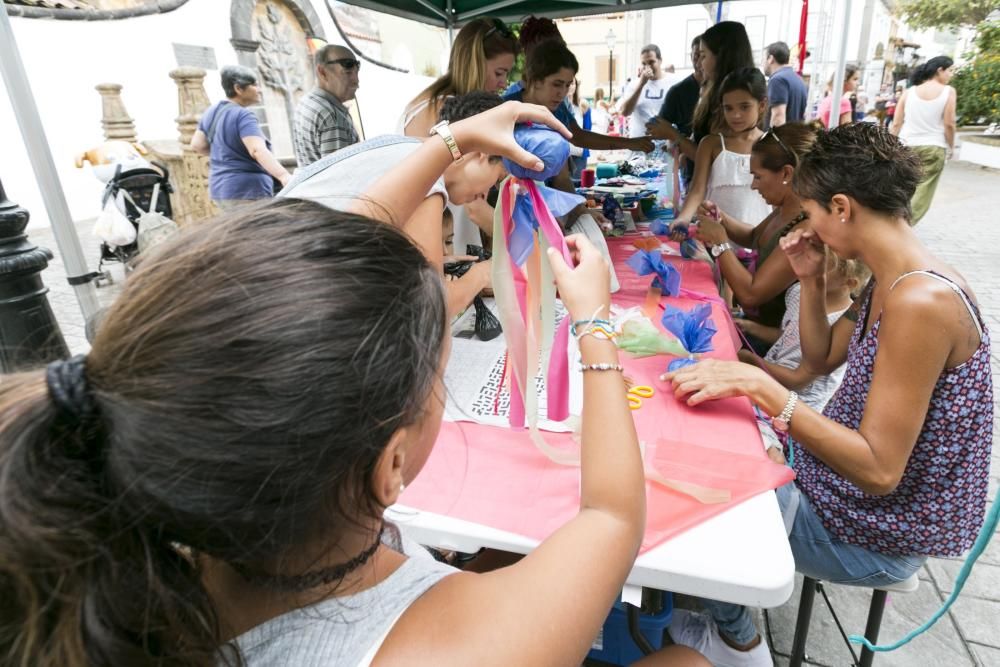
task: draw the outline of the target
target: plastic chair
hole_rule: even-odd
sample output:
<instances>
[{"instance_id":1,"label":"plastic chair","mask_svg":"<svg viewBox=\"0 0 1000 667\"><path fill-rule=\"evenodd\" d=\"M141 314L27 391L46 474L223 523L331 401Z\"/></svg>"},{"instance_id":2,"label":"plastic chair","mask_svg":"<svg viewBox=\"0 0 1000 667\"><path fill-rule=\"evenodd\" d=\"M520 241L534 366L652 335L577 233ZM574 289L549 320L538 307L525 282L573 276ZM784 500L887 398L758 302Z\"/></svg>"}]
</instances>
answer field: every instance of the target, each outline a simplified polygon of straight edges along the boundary
<instances>
[{"instance_id":1,"label":"plastic chair","mask_svg":"<svg viewBox=\"0 0 1000 667\"><path fill-rule=\"evenodd\" d=\"M808 577L804 577L789 667L801 667L806 657L805 650L814 599L817 590L823 595L836 623L850 650L855 664L861 667L871 667L874 659L874 652L862 647L860 659L856 655L852 646L847 640L846 634L827 596L822 582ZM914 573L911 577L898 583L874 588L872 595L864 636L873 644L877 643L888 593L910 593L916 591L919 586L918 574Z\"/></svg>"}]
</instances>

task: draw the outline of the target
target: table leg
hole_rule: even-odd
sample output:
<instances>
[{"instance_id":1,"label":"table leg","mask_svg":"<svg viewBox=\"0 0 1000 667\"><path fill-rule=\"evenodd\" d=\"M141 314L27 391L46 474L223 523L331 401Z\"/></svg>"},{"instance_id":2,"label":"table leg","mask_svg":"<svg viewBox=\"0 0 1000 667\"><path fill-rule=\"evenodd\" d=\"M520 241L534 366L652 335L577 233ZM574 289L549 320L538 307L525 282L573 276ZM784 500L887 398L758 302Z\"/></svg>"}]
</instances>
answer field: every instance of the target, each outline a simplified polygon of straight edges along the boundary
<instances>
[{"instance_id":1,"label":"table leg","mask_svg":"<svg viewBox=\"0 0 1000 667\"><path fill-rule=\"evenodd\" d=\"M649 655L655 652L655 649L641 632L639 626L639 617L640 609L629 603L624 603L627 615L627 619L629 632L633 640L643 653L645 655Z\"/></svg>"}]
</instances>

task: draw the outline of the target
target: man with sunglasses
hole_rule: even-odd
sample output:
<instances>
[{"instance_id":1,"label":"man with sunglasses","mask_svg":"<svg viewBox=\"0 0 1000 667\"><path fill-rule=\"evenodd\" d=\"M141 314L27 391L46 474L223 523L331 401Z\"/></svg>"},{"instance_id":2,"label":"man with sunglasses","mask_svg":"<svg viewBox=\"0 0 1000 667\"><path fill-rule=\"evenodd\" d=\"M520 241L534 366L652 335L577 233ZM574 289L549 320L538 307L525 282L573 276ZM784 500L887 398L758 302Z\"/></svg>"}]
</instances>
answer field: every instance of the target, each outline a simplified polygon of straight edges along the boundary
<instances>
[{"instance_id":1,"label":"man with sunglasses","mask_svg":"<svg viewBox=\"0 0 1000 667\"><path fill-rule=\"evenodd\" d=\"M326 45L315 53L315 67L317 86L302 98L295 112L293 144L298 167L304 167L335 151L358 142L359 137L345 103L355 98L359 83L360 62L348 48L337 45Z\"/></svg>"}]
</instances>

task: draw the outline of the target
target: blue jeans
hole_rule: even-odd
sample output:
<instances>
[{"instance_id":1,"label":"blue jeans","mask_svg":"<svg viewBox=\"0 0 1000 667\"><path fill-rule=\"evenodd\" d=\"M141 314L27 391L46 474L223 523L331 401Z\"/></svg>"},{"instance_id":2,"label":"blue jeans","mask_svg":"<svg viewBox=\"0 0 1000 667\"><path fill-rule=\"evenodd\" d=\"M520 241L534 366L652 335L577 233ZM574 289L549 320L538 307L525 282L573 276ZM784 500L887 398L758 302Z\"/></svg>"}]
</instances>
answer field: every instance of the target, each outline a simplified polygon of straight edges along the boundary
<instances>
[{"instance_id":1,"label":"blue jeans","mask_svg":"<svg viewBox=\"0 0 1000 667\"><path fill-rule=\"evenodd\" d=\"M843 542L829 535L807 499L792 482L776 490L797 571L812 578L829 582L872 588L896 583L907 579L923 566L927 556L894 556L882 554ZM720 632L735 644L744 645L753 641L757 634L749 609L735 604L702 599L703 604L718 626Z\"/></svg>"}]
</instances>

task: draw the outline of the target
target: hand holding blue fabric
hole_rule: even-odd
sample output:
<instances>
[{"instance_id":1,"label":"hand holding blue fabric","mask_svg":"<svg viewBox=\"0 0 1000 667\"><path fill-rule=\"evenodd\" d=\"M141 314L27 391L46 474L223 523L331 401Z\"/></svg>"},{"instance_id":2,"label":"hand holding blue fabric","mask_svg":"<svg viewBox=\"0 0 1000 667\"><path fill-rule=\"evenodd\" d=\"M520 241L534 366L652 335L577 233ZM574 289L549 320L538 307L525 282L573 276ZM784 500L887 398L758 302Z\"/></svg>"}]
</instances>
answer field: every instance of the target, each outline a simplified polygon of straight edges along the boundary
<instances>
[{"instance_id":1,"label":"hand holding blue fabric","mask_svg":"<svg viewBox=\"0 0 1000 667\"><path fill-rule=\"evenodd\" d=\"M674 266L663 259L662 252L658 250L639 250L627 260L628 265L640 276L655 274L652 284L652 287L661 289L662 293L674 297L679 294L681 278L680 274Z\"/></svg>"},{"instance_id":2,"label":"hand holding blue fabric","mask_svg":"<svg viewBox=\"0 0 1000 667\"><path fill-rule=\"evenodd\" d=\"M691 310L687 311L668 305L661 321L665 328L675 335L690 355L708 352L713 350L712 339L718 329L711 318L711 303L695 305ZM693 357L673 360L668 367L668 371L673 371L696 362Z\"/></svg>"},{"instance_id":3,"label":"hand holding blue fabric","mask_svg":"<svg viewBox=\"0 0 1000 667\"><path fill-rule=\"evenodd\" d=\"M520 179L512 213L514 228L508 240L509 252L516 265L522 266L533 248L535 235L538 229L538 213L529 194L531 189L536 189L553 216L564 215L584 201L583 197L562 192L535 183L555 176L561 171L569 155L570 149L569 143L558 133L543 125L518 125L514 131L515 141L522 147L542 160L544 168L540 171L530 170L505 158L504 165L514 179Z\"/></svg>"}]
</instances>

